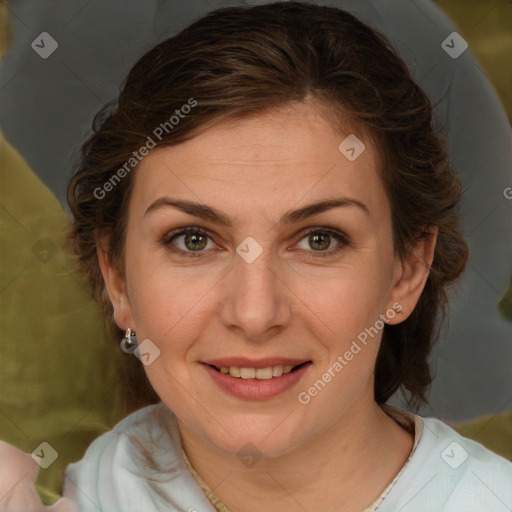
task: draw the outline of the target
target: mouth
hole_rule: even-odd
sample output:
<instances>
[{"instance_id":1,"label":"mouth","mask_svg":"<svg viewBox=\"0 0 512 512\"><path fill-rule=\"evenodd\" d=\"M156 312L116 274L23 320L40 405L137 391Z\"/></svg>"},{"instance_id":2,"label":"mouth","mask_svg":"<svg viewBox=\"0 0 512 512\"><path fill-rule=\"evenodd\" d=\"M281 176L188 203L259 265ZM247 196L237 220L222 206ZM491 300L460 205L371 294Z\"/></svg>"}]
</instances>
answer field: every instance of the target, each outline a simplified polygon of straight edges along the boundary
<instances>
[{"instance_id":1,"label":"mouth","mask_svg":"<svg viewBox=\"0 0 512 512\"><path fill-rule=\"evenodd\" d=\"M295 388L308 372L313 364L311 360L275 359L265 359L257 361L252 361L241 358L226 359L204 362L201 365L219 390L243 400L263 400L273 398Z\"/></svg>"},{"instance_id":2,"label":"mouth","mask_svg":"<svg viewBox=\"0 0 512 512\"><path fill-rule=\"evenodd\" d=\"M283 364L271 365L257 368L249 366L217 366L212 364L204 363L206 364L218 372L238 379L251 380L249 379L266 380L279 378L287 374L292 373L305 365L310 364L312 361L306 361L296 365L281 365Z\"/></svg>"}]
</instances>

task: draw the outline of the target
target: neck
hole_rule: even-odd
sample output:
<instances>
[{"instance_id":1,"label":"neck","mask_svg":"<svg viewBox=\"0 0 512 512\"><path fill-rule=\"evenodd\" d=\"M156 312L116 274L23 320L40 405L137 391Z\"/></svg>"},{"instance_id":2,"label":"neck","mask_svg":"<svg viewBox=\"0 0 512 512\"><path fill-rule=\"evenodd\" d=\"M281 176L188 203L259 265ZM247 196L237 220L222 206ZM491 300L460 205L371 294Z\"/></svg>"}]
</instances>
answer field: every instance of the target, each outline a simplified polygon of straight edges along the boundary
<instances>
[{"instance_id":1,"label":"neck","mask_svg":"<svg viewBox=\"0 0 512 512\"><path fill-rule=\"evenodd\" d=\"M233 512L257 512L264 507L267 512L288 511L330 512L339 511L342 505L344 512L361 511L377 499L405 463L412 449L413 437L388 416L374 401L367 406L362 400L356 402L326 431L312 437L306 442L277 457L263 458L250 468L244 466L235 454L230 454L220 449L196 434L178 420L184 448L194 468L208 486Z\"/></svg>"}]
</instances>

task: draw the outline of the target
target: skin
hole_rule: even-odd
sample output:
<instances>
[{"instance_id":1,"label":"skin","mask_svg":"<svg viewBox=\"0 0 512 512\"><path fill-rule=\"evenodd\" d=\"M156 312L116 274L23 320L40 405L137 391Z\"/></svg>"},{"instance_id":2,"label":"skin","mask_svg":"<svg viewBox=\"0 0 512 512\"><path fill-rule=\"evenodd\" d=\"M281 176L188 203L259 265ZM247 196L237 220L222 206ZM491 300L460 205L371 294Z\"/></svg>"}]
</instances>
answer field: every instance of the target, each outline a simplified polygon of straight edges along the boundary
<instances>
[{"instance_id":1,"label":"skin","mask_svg":"<svg viewBox=\"0 0 512 512\"><path fill-rule=\"evenodd\" d=\"M162 352L145 370L157 394L176 415L186 452L201 477L234 512L270 511L340 511L359 511L373 503L407 461L414 439L376 404L373 397L374 368L381 335L375 336L306 406L298 402L297 394L308 389L350 346L353 340L398 302L403 310L387 323L400 323L412 312L426 283L435 245L436 231L404 259L397 258L393 250L390 206L379 176L379 158L371 139L355 132L367 147L355 161L349 161L337 148L349 132L339 135L311 103L289 106L266 115L225 122L178 146L154 149L139 165L130 202L125 254L126 274L122 275L108 260L108 238L98 248L101 267L119 328L135 330L140 341L149 338ZM271 356L296 357L314 362L297 386L276 397L264 400L244 400L225 394L213 382L199 361L230 356L262 357ZM198 225L212 234L200 258L188 258L174 253L161 241L172 229ZM208 204L224 212L233 222L231 229L190 215L168 205L143 215L149 206L163 195ZM343 196L362 202L369 212L355 206L337 207L284 227L277 223L284 213L313 202ZM350 242L337 253L324 258L305 230L330 226L348 235ZM256 260L249 264L235 252L238 245L250 235L264 250ZM236 455L248 443L253 443L263 458L249 468ZM183 235L174 241L174 247L193 252ZM326 251L341 243L328 237Z\"/></svg>"}]
</instances>

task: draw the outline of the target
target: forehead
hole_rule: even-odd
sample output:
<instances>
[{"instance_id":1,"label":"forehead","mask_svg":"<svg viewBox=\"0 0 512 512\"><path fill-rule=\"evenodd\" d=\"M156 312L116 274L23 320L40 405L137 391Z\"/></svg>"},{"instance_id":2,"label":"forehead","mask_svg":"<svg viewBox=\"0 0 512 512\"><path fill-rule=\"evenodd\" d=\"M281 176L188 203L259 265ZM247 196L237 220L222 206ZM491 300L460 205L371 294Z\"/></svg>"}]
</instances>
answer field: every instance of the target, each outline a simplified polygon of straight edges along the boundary
<instances>
[{"instance_id":1,"label":"forehead","mask_svg":"<svg viewBox=\"0 0 512 512\"><path fill-rule=\"evenodd\" d=\"M380 178L378 154L370 138L360 133L338 133L320 112L311 106L299 104L260 115L241 119L224 121L190 140L175 146L154 148L141 162L137 168L131 202L141 208L147 208L150 203L162 195L178 196L211 204L223 205L232 204L239 208L245 207L249 210L266 205L280 211L301 201L306 202L341 194L377 205L387 202Z\"/></svg>"}]
</instances>

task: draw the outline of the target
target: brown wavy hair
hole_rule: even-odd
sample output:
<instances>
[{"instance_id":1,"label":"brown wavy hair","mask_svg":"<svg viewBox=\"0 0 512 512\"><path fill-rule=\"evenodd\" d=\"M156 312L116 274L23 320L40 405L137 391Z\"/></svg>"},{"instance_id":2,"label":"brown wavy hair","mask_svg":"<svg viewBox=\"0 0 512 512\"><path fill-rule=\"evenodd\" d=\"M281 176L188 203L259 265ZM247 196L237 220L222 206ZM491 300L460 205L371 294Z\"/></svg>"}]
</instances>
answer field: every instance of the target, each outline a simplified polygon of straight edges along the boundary
<instances>
[{"instance_id":1,"label":"brown wavy hair","mask_svg":"<svg viewBox=\"0 0 512 512\"><path fill-rule=\"evenodd\" d=\"M158 44L139 59L128 74L116 104L102 108L93 119L93 133L83 144L77 169L68 186L68 200L73 219L68 239L90 281L116 344L124 334L113 321L113 312L100 271L96 250L99 238L108 235L110 260L123 272L127 211L135 170L129 173L101 200L95 195L147 140L155 129L192 97L198 104L158 141L156 146L172 146L192 138L226 119L242 118L299 102L311 102L318 106L337 130L349 126L369 135L377 147L381 165L381 175L391 207L395 253L402 256L428 234L428 227L437 226L438 235L434 258L424 290L413 313L399 325L385 325L375 370L375 401L382 405L400 388L410 404L418 406L424 401L432 379L428 359L448 306L447 287L463 270L468 256L468 247L461 234L459 214L460 182L450 166L444 141L433 123L433 106L384 36L341 9L300 2L283 2L256 6L223 8L209 13L174 36ZM125 368L131 409L159 401L136 358L127 355Z\"/></svg>"}]
</instances>

